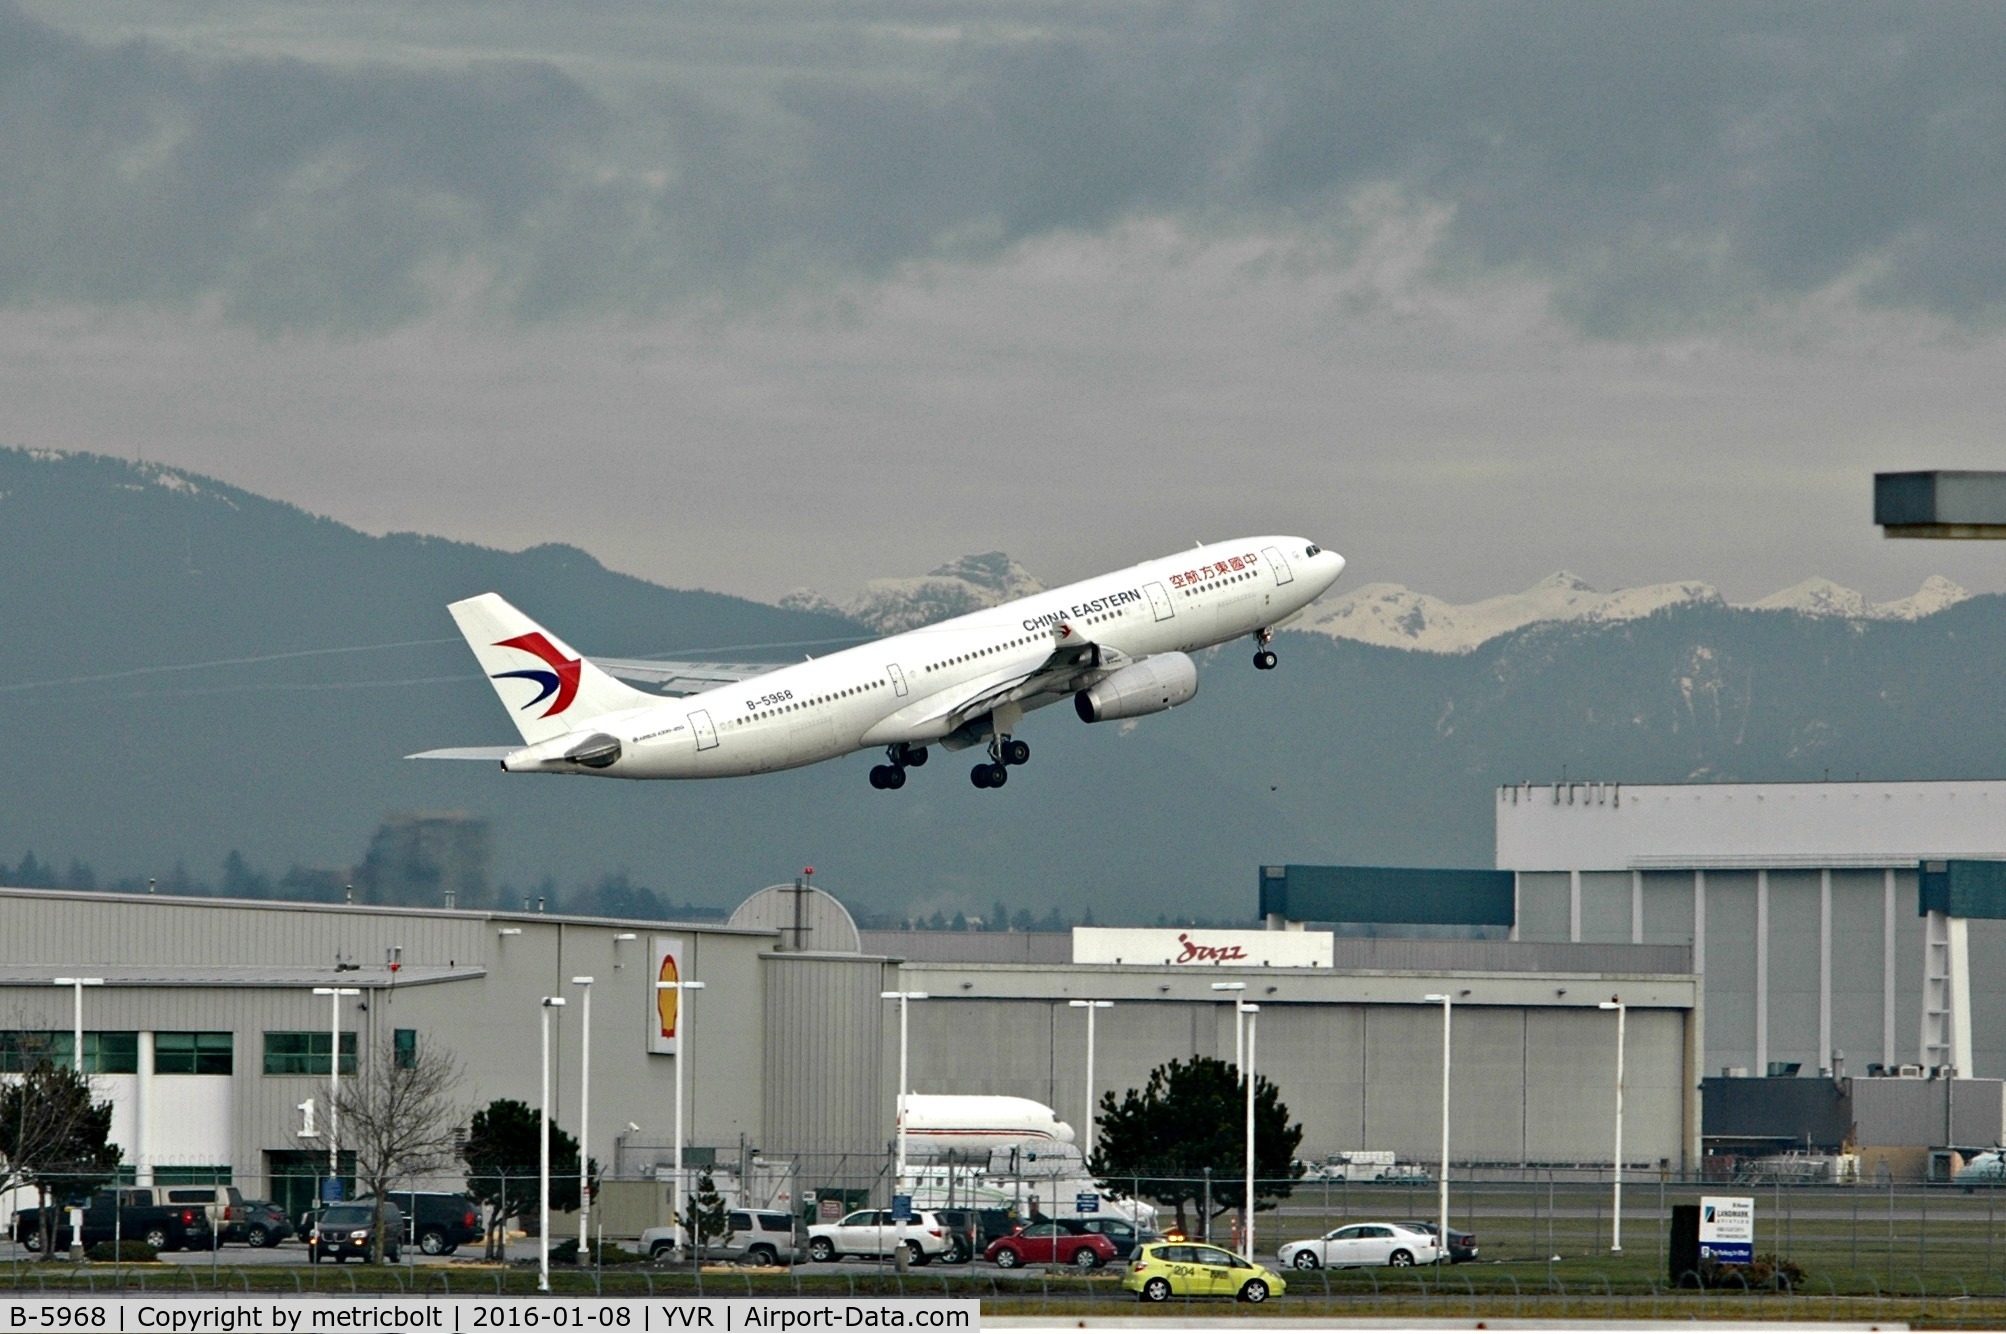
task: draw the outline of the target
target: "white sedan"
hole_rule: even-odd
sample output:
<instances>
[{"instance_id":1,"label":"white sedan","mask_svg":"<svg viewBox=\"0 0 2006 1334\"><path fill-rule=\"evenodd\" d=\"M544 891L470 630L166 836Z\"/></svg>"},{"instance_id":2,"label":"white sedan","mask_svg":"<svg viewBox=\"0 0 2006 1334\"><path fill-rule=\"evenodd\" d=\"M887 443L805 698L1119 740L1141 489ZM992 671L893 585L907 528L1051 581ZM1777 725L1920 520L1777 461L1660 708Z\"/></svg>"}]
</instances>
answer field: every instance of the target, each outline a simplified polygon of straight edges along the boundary
<instances>
[{"instance_id":1,"label":"white sedan","mask_svg":"<svg viewBox=\"0 0 2006 1334\"><path fill-rule=\"evenodd\" d=\"M1345 1225L1318 1238L1286 1243L1277 1252L1281 1265L1302 1269L1384 1266L1402 1267L1437 1263L1442 1257L1433 1236L1402 1224L1375 1222Z\"/></svg>"}]
</instances>

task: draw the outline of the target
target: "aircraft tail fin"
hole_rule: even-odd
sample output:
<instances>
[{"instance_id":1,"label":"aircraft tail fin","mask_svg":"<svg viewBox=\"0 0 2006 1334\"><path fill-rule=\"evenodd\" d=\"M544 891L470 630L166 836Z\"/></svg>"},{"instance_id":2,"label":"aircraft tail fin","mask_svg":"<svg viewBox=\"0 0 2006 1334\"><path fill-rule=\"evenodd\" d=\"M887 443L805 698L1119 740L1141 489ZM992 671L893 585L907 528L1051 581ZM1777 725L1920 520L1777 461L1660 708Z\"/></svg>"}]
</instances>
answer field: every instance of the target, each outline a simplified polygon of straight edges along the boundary
<instances>
[{"instance_id":1,"label":"aircraft tail fin","mask_svg":"<svg viewBox=\"0 0 2006 1334\"><path fill-rule=\"evenodd\" d=\"M659 699L618 682L495 593L488 593L450 604L449 610L525 741L532 744L584 728L595 717L659 704Z\"/></svg>"}]
</instances>

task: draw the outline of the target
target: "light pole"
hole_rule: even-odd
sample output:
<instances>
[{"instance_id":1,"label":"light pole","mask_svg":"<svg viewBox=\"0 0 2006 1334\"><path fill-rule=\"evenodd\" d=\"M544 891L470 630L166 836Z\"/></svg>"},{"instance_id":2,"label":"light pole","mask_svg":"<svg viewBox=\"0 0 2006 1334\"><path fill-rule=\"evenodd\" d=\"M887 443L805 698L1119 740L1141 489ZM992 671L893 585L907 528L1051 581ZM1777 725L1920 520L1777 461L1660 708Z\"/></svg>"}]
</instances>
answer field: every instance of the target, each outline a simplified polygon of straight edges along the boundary
<instances>
[{"instance_id":1,"label":"light pole","mask_svg":"<svg viewBox=\"0 0 2006 1334\"><path fill-rule=\"evenodd\" d=\"M658 980L655 984L656 990L673 990L677 992L675 1032L676 1038L674 1085L674 1127L672 1215L679 1243L682 1239L682 1200L684 1185L684 1069L689 1050L689 1030L690 1010L688 993L705 988L703 982L684 980L679 976L672 980Z\"/></svg>"},{"instance_id":2,"label":"light pole","mask_svg":"<svg viewBox=\"0 0 2006 1334\"><path fill-rule=\"evenodd\" d=\"M1085 1130L1086 1140L1083 1159L1090 1159L1094 1141L1094 1105L1095 1023L1096 1011L1113 1007L1114 1002L1105 1000L1076 1000L1068 1001L1069 1008L1085 1009L1087 1022L1086 1073L1086 1113Z\"/></svg>"},{"instance_id":3,"label":"light pole","mask_svg":"<svg viewBox=\"0 0 2006 1334\"><path fill-rule=\"evenodd\" d=\"M1441 1138L1439 1181L1439 1211L1438 1260L1447 1256L1449 1244L1449 1217L1448 1194L1450 1137L1451 1019L1453 998L1450 993L1429 993L1423 1000L1441 1003L1443 1016Z\"/></svg>"},{"instance_id":4,"label":"light pole","mask_svg":"<svg viewBox=\"0 0 2006 1334\"><path fill-rule=\"evenodd\" d=\"M1615 1011L1617 1022L1614 1143L1613 1175L1612 1240L1611 1253L1621 1254L1622 1156L1622 1130L1624 1083L1624 1049L1627 1006L1616 996L1612 996L1610 1000L1599 1003L1598 1009Z\"/></svg>"},{"instance_id":5,"label":"light pole","mask_svg":"<svg viewBox=\"0 0 2006 1334\"><path fill-rule=\"evenodd\" d=\"M586 1264L589 1253L590 1196L588 1170L591 1021L590 995L594 978L590 976L576 976L571 979L572 984L582 987L581 1014L581 1080L579 1150L580 1224L578 1263Z\"/></svg>"},{"instance_id":6,"label":"light pole","mask_svg":"<svg viewBox=\"0 0 2006 1334\"><path fill-rule=\"evenodd\" d=\"M340 1007L342 997L360 995L360 989L352 987L313 987L312 994L329 996L331 1005L330 1048L330 1096L328 1112L329 1178L338 1182L340 1178L338 1154L339 1099Z\"/></svg>"},{"instance_id":7,"label":"light pole","mask_svg":"<svg viewBox=\"0 0 2006 1334\"><path fill-rule=\"evenodd\" d=\"M105 981L102 977L59 977L52 980L56 986L71 986L74 990L74 1017L73 1021L74 1041L74 1070L81 1076L85 1071L84 1052L83 1003L83 989L88 986L103 986Z\"/></svg>"},{"instance_id":8,"label":"light pole","mask_svg":"<svg viewBox=\"0 0 2006 1334\"><path fill-rule=\"evenodd\" d=\"M541 999L541 1059L539 1119L539 1291L550 1291L549 1270L550 1110L551 1094L550 1050L550 1026L552 1011L567 1004L565 998L546 996Z\"/></svg>"},{"instance_id":9,"label":"light pole","mask_svg":"<svg viewBox=\"0 0 2006 1334\"><path fill-rule=\"evenodd\" d=\"M1258 1004L1242 1002L1236 1005L1236 1013L1245 1016L1246 1034L1245 1050L1247 1066L1244 1076L1245 1090L1245 1189L1242 1239L1246 1256L1251 1260L1254 1254L1255 1174L1255 1080L1253 1066L1256 1051Z\"/></svg>"},{"instance_id":10,"label":"light pole","mask_svg":"<svg viewBox=\"0 0 2006 1334\"><path fill-rule=\"evenodd\" d=\"M1235 1022L1235 1069L1237 1074L1244 1060L1243 1037L1243 1023L1236 1009ZM1245 991L1247 984L1243 982L1217 982L1210 984L1213 991L1238 993ZM1237 1002L1239 998L1235 995L1233 999Z\"/></svg>"},{"instance_id":11,"label":"light pole","mask_svg":"<svg viewBox=\"0 0 2006 1334\"><path fill-rule=\"evenodd\" d=\"M897 1115L897 1147L895 1177L893 1187L896 1194L907 1173L907 1121L906 1108L908 1073L908 1002L928 1000L928 993L919 991L883 991L880 996L881 1000L897 1000L899 1004L899 1083L896 1103Z\"/></svg>"}]
</instances>

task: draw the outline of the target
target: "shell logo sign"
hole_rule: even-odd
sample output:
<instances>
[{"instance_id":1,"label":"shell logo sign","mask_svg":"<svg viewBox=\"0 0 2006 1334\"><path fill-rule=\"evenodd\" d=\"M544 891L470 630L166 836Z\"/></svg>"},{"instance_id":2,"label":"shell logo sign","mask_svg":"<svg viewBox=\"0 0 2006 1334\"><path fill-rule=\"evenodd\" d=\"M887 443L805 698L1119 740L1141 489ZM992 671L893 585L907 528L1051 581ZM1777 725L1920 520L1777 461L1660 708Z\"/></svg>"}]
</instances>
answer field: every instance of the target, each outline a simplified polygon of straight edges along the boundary
<instances>
[{"instance_id":1,"label":"shell logo sign","mask_svg":"<svg viewBox=\"0 0 2006 1334\"><path fill-rule=\"evenodd\" d=\"M680 992L675 988L654 987L651 1003L649 1051L656 1054L676 1054L679 1044ZM652 940L656 981L672 983L681 980L684 937L654 936Z\"/></svg>"}]
</instances>

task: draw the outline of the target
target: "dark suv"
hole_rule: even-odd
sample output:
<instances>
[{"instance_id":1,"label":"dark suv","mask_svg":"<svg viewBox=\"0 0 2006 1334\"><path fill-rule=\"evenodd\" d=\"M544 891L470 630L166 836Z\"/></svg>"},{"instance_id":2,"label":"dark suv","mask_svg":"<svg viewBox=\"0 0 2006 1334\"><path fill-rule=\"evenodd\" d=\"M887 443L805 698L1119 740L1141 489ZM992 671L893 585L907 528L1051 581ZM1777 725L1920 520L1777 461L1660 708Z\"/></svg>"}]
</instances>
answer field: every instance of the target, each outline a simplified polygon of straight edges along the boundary
<instances>
[{"instance_id":1,"label":"dark suv","mask_svg":"<svg viewBox=\"0 0 2006 1334\"><path fill-rule=\"evenodd\" d=\"M354 1202L329 1205L316 1216L313 1228L306 1236L310 1261L316 1263L325 1259L340 1263L351 1256L365 1260L369 1257L375 1222L375 1202L367 1199ZM398 1239L405 1221L394 1205L386 1211L384 1260L394 1263L399 1259Z\"/></svg>"},{"instance_id":2,"label":"dark suv","mask_svg":"<svg viewBox=\"0 0 2006 1334\"><path fill-rule=\"evenodd\" d=\"M405 1223L404 1240L427 1255L450 1255L461 1245L480 1239L482 1235L479 1206L467 1196L441 1192L392 1191L386 1198L403 1213Z\"/></svg>"},{"instance_id":3,"label":"dark suv","mask_svg":"<svg viewBox=\"0 0 2006 1334\"><path fill-rule=\"evenodd\" d=\"M934 1211L950 1235L950 1248L942 1258L947 1263L967 1263L976 1255L983 1254L994 1241L1013 1234L1018 1224L1010 1211L1002 1209L943 1209Z\"/></svg>"}]
</instances>

